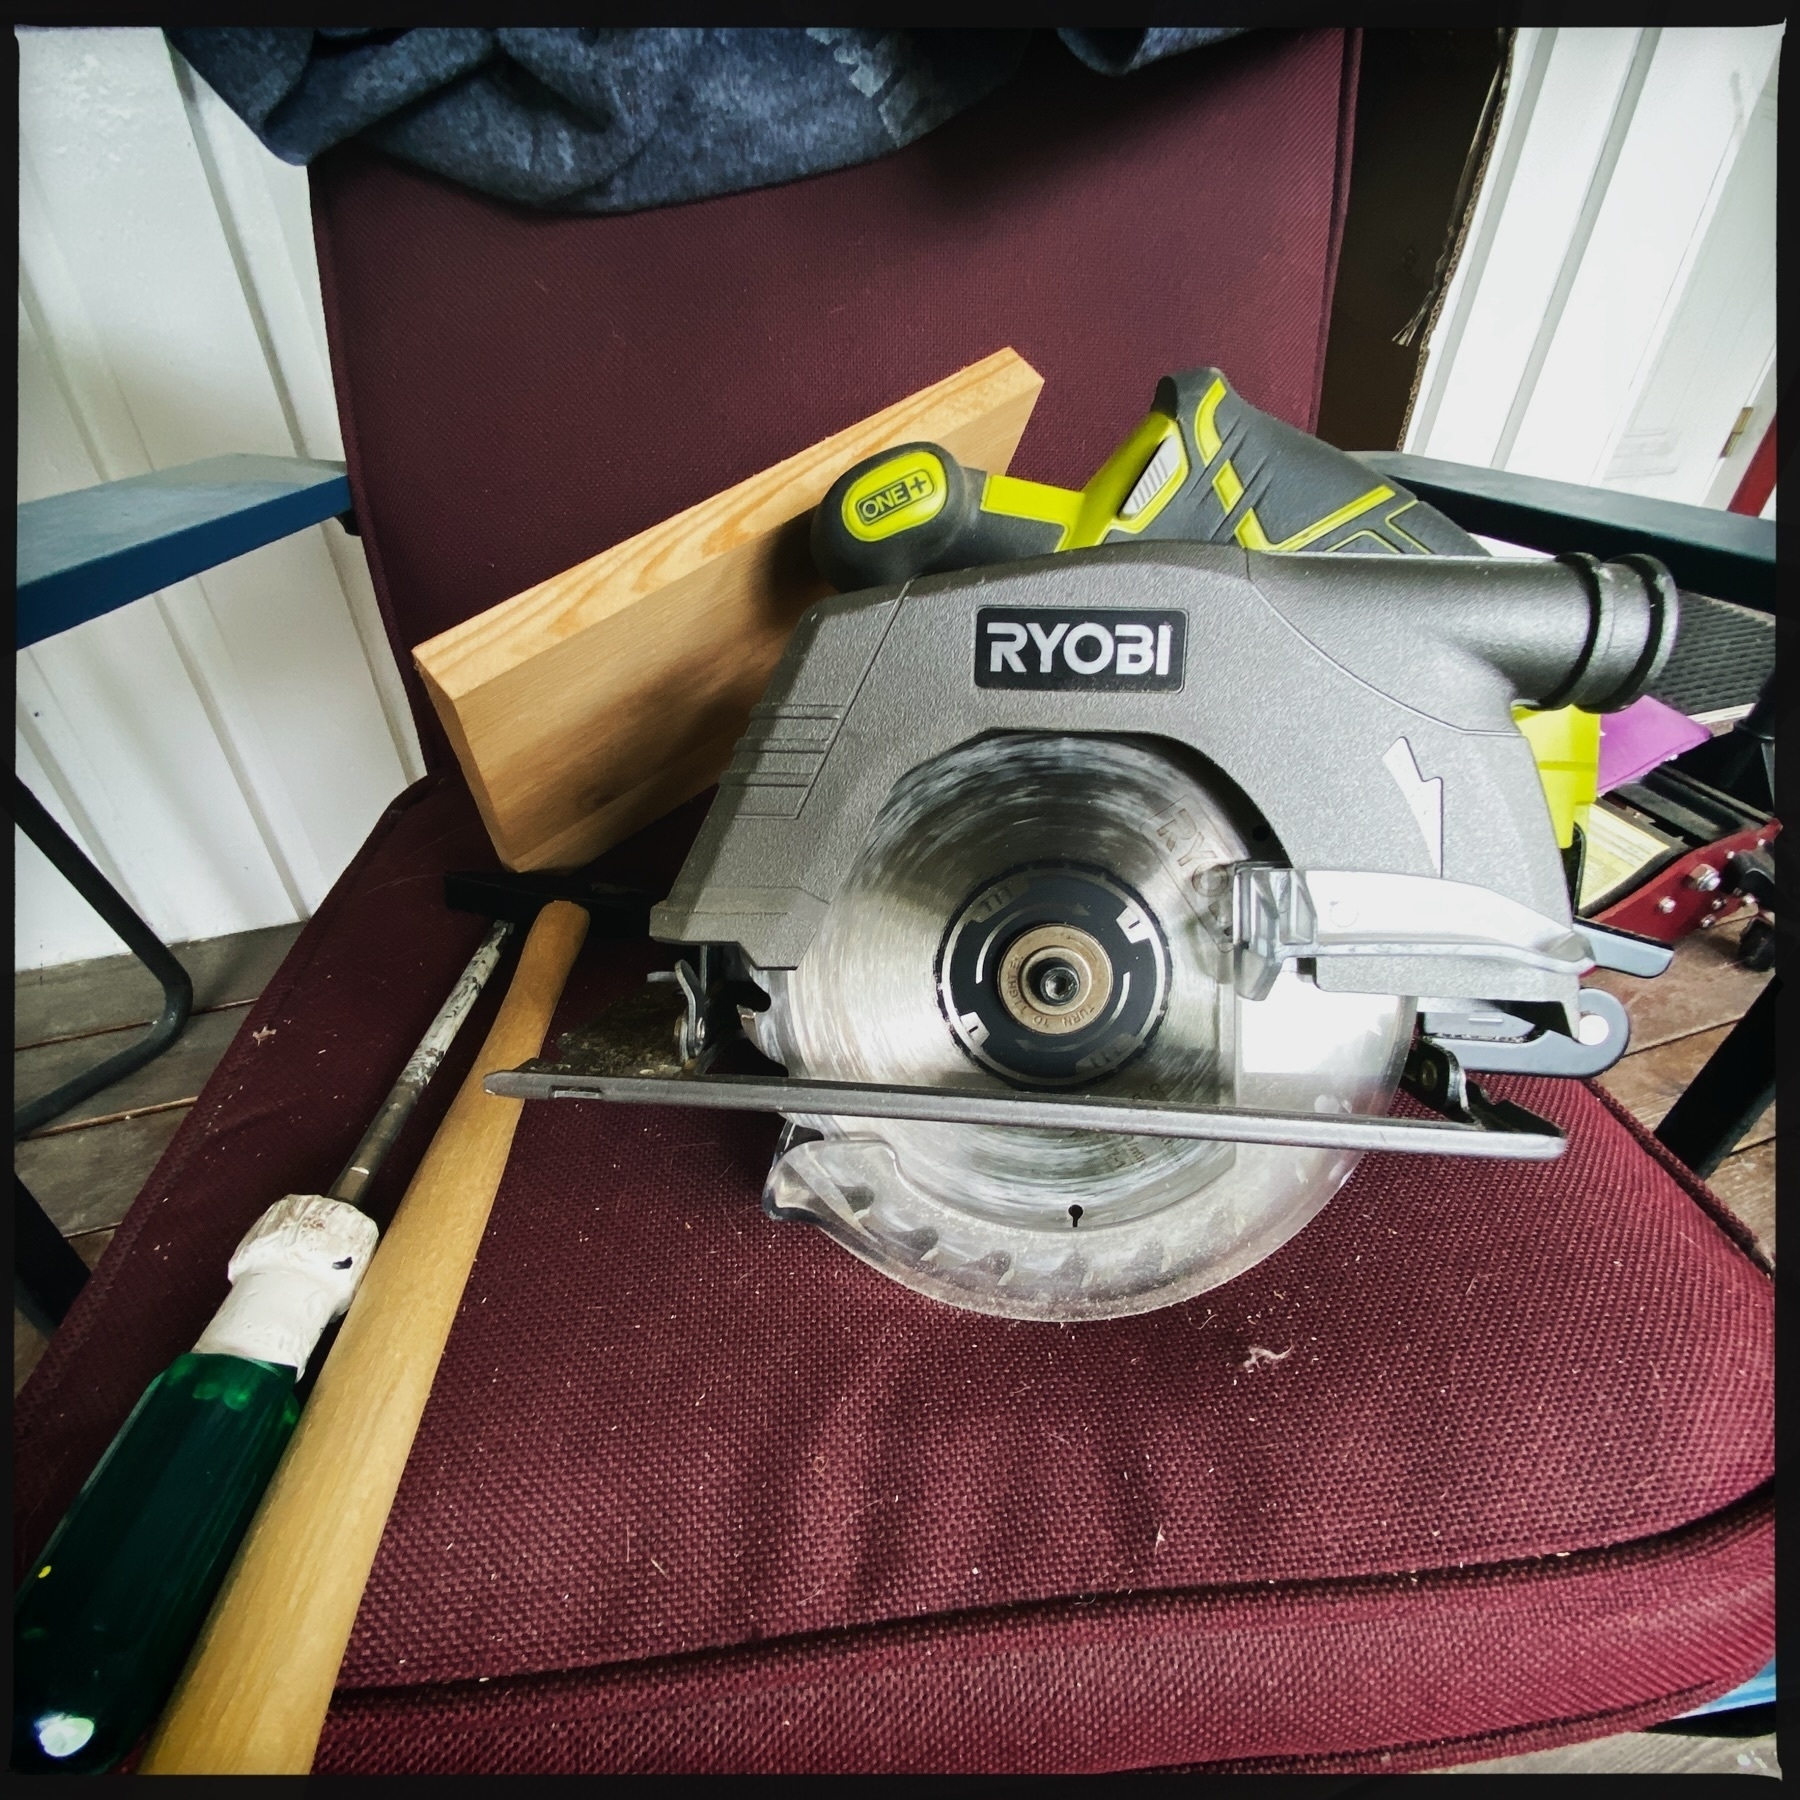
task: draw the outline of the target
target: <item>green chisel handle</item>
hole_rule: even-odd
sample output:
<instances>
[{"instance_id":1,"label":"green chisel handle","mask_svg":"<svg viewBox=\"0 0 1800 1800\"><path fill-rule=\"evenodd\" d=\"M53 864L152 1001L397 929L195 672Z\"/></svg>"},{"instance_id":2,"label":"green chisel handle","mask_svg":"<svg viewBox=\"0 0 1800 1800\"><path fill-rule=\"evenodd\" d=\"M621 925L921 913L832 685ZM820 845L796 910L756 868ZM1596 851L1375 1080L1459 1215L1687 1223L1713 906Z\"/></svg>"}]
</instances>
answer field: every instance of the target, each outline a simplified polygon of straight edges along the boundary
<instances>
[{"instance_id":1,"label":"green chisel handle","mask_svg":"<svg viewBox=\"0 0 1800 1800\"><path fill-rule=\"evenodd\" d=\"M1233 544L1258 551L1477 556L1482 547L1446 517L1351 456L1243 402L1216 368L1205 367L1160 381L1149 414L1080 491L965 469L939 446L917 442L873 455L840 476L814 514L811 542L819 572L842 591L897 583L916 576L1095 545L1156 539Z\"/></svg>"},{"instance_id":2,"label":"green chisel handle","mask_svg":"<svg viewBox=\"0 0 1800 1800\"><path fill-rule=\"evenodd\" d=\"M159 1715L300 1415L297 1381L325 1325L344 1311L376 1244L376 1225L354 1207L326 1196L289 1196L266 1212L239 1246L230 1266L232 1292L197 1344L150 1384L15 1594L12 1769L101 1773L125 1757Z\"/></svg>"},{"instance_id":3,"label":"green chisel handle","mask_svg":"<svg viewBox=\"0 0 1800 1800\"><path fill-rule=\"evenodd\" d=\"M15 1600L15 1670L11 1767L16 1771L103 1772L125 1756L157 1716L299 1416L295 1369L234 1356L188 1353L151 1383L20 1588Z\"/></svg>"}]
</instances>

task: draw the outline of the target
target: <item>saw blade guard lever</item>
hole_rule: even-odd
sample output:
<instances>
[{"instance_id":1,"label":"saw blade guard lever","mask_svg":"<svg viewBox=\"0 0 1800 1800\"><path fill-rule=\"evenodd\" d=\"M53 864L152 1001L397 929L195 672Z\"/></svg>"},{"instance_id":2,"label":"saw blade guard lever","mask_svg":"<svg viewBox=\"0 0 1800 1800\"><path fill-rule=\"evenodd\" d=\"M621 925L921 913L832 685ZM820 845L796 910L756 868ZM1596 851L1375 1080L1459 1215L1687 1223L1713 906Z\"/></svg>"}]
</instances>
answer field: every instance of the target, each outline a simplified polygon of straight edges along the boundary
<instances>
[{"instance_id":1,"label":"saw blade guard lever","mask_svg":"<svg viewBox=\"0 0 1800 1800\"><path fill-rule=\"evenodd\" d=\"M1629 1043L1629 1019L1621 1002L1601 988L1583 988L1578 996L1579 1018L1574 1036L1565 1031L1555 1009L1545 1009L1545 1016L1536 1021L1524 1015L1528 1009L1425 1000L1421 1004L1421 1038L1452 1054L1462 1067L1472 1071L1585 1078L1604 1072L1622 1057Z\"/></svg>"},{"instance_id":2,"label":"saw blade guard lever","mask_svg":"<svg viewBox=\"0 0 1800 1800\"><path fill-rule=\"evenodd\" d=\"M1297 870L1274 864L1242 863L1233 871L1232 920L1237 990L1246 1000L1266 999L1283 964L1289 960L1344 956L1396 956L1495 960L1557 975L1578 977L1596 965L1588 936L1487 888L1430 877L1362 871Z\"/></svg>"},{"instance_id":3,"label":"saw blade guard lever","mask_svg":"<svg viewBox=\"0 0 1800 1800\"><path fill-rule=\"evenodd\" d=\"M1335 871L1298 871L1281 865L1241 864L1232 872L1231 909L1237 992L1246 1001L1266 1000L1287 961L1360 954L1484 958L1577 977L1597 966L1651 978L1668 967L1673 951L1650 940L1581 922L1567 928L1487 889L1428 878ZM1453 1060L1472 1070L1572 1077L1596 1076L1621 1059L1629 1041L1629 1021L1621 1002L1602 989L1580 989L1575 1017L1565 1017L1561 1006L1497 998L1421 998L1421 1042L1456 1051Z\"/></svg>"},{"instance_id":4,"label":"saw blade guard lever","mask_svg":"<svg viewBox=\"0 0 1800 1800\"><path fill-rule=\"evenodd\" d=\"M1595 965L1601 968L1645 978L1653 978L1660 975L1669 967L1674 955L1674 946L1613 926L1600 925L1586 920L1576 920L1573 928L1585 938Z\"/></svg>"}]
</instances>

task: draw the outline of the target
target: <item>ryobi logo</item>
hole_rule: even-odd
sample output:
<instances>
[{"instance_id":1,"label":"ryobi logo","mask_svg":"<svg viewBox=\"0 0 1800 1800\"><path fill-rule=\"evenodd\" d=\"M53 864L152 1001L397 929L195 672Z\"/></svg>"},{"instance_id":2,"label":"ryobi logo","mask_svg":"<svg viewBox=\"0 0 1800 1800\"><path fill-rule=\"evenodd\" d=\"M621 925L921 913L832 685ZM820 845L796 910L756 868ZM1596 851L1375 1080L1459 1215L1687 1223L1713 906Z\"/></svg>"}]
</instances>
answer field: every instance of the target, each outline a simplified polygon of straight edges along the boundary
<instances>
[{"instance_id":1,"label":"ryobi logo","mask_svg":"<svg viewBox=\"0 0 1800 1800\"><path fill-rule=\"evenodd\" d=\"M863 497L856 505L857 516L864 525L871 525L887 514L914 501L928 498L935 489L929 476L921 470L915 470L870 495Z\"/></svg>"},{"instance_id":2,"label":"ryobi logo","mask_svg":"<svg viewBox=\"0 0 1800 1800\"><path fill-rule=\"evenodd\" d=\"M1178 611L1150 611L990 608L978 610L975 673L977 687L1052 690L1175 691L1183 685L1186 615Z\"/></svg>"},{"instance_id":3,"label":"ryobi logo","mask_svg":"<svg viewBox=\"0 0 1800 1800\"><path fill-rule=\"evenodd\" d=\"M942 512L948 487L942 462L927 450L905 452L879 463L851 485L841 504L841 518L851 535L864 541L876 541L927 522Z\"/></svg>"}]
</instances>

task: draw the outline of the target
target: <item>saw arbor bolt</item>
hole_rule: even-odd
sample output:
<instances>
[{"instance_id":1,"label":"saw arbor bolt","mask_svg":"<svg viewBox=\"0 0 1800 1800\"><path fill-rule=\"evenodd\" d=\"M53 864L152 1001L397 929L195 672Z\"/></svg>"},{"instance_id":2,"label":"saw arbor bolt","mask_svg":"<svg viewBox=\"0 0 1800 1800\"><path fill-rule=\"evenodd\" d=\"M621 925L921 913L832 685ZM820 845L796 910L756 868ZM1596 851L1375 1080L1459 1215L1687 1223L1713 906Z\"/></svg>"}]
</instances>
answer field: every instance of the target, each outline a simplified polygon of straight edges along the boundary
<instances>
[{"instance_id":1,"label":"saw arbor bolt","mask_svg":"<svg viewBox=\"0 0 1800 1800\"><path fill-rule=\"evenodd\" d=\"M1049 924L1026 931L1013 941L1002 958L998 982L1002 1003L1017 1022L1031 1030L1061 1036L1082 1029L1101 1014L1111 997L1114 984L1112 964L1101 944L1090 934L1071 925Z\"/></svg>"},{"instance_id":2,"label":"saw arbor bolt","mask_svg":"<svg viewBox=\"0 0 1800 1800\"><path fill-rule=\"evenodd\" d=\"M1169 954L1160 923L1140 895L1109 871L1068 862L1021 866L982 883L957 912L940 947L937 969L940 1003L952 1035L966 1054L1009 1081L1030 1086L1070 1086L1104 1079L1140 1053L1156 1033L1167 1001Z\"/></svg>"}]
</instances>

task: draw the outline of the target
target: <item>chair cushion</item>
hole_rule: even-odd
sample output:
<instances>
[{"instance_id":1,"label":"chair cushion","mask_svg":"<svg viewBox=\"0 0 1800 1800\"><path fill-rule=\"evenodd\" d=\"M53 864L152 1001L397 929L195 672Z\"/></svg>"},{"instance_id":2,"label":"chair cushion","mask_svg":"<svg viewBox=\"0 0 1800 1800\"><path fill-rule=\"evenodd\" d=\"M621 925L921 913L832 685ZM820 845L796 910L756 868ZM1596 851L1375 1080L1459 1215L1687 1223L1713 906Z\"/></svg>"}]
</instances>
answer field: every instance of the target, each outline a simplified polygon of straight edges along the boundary
<instances>
[{"instance_id":1,"label":"chair cushion","mask_svg":"<svg viewBox=\"0 0 1800 1800\"><path fill-rule=\"evenodd\" d=\"M1494 1087L1560 1122L1572 1146L1555 1164L1472 1165L1372 1154L1314 1223L1257 1269L1189 1303L1130 1319L1066 1327L995 1320L936 1305L872 1272L808 1226L766 1220L757 1199L776 1133L772 1119L561 1103L528 1106L361 1611L318 1765L321 1770L886 1767L1047 1769L1169 1765L1409 1766L1667 1717L1748 1677L1771 1653L1771 1286L1740 1227L1601 1094L1581 1084L1517 1080ZM430 778L391 811L267 990L18 1403L19 1550L33 1551L145 1381L192 1339L218 1302L231 1243L272 1196L327 1183L482 929L438 898L445 867L492 861L465 788L450 774ZM580 959L555 1027L566 1030L642 979L652 948L593 942ZM616 879L667 876L702 810L697 803L602 861ZM497 997L491 987L397 1155L409 1167L469 1063ZM385 1213L401 1182L391 1164L373 1200Z\"/></svg>"}]
</instances>

